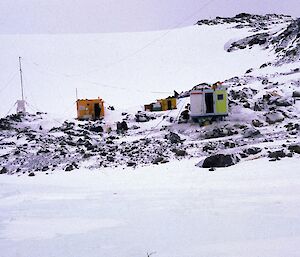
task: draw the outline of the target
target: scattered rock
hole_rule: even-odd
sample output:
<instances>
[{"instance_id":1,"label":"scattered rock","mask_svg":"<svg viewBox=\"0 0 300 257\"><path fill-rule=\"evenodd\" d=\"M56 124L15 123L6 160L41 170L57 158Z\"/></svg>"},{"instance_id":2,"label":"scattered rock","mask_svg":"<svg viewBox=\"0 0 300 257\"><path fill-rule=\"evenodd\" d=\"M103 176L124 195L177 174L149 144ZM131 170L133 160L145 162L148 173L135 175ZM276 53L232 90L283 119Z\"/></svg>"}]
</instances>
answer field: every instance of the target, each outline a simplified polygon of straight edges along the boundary
<instances>
[{"instance_id":1,"label":"scattered rock","mask_svg":"<svg viewBox=\"0 0 300 257\"><path fill-rule=\"evenodd\" d=\"M224 143L224 146L227 148L233 148L237 145L233 142L230 142L228 141Z\"/></svg>"},{"instance_id":2,"label":"scattered rock","mask_svg":"<svg viewBox=\"0 0 300 257\"><path fill-rule=\"evenodd\" d=\"M35 173L33 172L31 172L27 175L31 177L35 176Z\"/></svg>"}]
</instances>

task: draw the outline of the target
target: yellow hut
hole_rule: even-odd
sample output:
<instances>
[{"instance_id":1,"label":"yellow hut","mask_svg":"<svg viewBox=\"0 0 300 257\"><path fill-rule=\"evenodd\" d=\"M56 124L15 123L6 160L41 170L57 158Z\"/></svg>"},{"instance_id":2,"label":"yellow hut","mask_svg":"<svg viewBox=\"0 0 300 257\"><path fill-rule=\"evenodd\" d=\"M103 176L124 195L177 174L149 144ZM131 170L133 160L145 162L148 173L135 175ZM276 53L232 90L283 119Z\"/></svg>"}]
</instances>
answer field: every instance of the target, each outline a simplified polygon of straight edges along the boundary
<instances>
[{"instance_id":1,"label":"yellow hut","mask_svg":"<svg viewBox=\"0 0 300 257\"><path fill-rule=\"evenodd\" d=\"M96 99L79 99L76 101L77 105L77 118L80 120L96 120L101 118L104 117L104 101L100 98Z\"/></svg>"},{"instance_id":2,"label":"yellow hut","mask_svg":"<svg viewBox=\"0 0 300 257\"><path fill-rule=\"evenodd\" d=\"M177 109L177 99L174 97L169 97L167 98L158 100L158 102L160 102L162 110L163 111L171 110L176 109Z\"/></svg>"},{"instance_id":3,"label":"yellow hut","mask_svg":"<svg viewBox=\"0 0 300 257\"><path fill-rule=\"evenodd\" d=\"M145 105L145 107L144 105L145 111L165 111L170 110L177 109L177 99L174 97L167 97L169 98L162 99L158 99L157 102Z\"/></svg>"}]
</instances>

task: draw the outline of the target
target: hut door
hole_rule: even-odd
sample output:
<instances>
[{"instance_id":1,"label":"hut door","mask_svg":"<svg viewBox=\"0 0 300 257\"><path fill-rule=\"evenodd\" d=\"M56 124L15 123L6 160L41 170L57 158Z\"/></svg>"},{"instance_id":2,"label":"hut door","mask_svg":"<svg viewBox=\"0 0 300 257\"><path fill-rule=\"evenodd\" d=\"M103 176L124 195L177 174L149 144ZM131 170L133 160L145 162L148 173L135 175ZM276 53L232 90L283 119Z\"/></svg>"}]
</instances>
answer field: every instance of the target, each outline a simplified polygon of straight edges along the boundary
<instances>
[{"instance_id":1,"label":"hut door","mask_svg":"<svg viewBox=\"0 0 300 257\"><path fill-rule=\"evenodd\" d=\"M171 110L172 108L172 101L170 100L169 99L167 103L168 105L168 110Z\"/></svg>"},{"instance_id":2,"label":"hut door","mask_svg":"<svg viewBox=\"0 0 300 257\"><path fill-rule=\"evenodd\" d=\"M213 93L205 93L205 97L206 109L206 113L214 113L214 108L213 103L214 105L213 97Z\"/></svg>"},{"instance_id":3,"label":"hut door","mask_svg":"<svg viewBox=\"0 0 300 257\"><path fill-rule=\"evenodd\" d=\"M94 104L94 107L95 119L99 119L100 117L101 109L99 103L95 103L97 104Z\"/></svg>"}]
</instances>

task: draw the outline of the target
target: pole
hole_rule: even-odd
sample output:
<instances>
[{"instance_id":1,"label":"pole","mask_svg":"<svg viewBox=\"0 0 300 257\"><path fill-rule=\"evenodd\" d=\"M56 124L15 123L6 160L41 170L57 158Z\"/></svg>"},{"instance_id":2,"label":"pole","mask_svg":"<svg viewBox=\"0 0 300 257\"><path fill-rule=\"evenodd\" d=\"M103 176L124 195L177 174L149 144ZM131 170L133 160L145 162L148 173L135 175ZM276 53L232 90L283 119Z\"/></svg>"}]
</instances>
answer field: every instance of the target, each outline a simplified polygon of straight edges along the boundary
<instances>
[{"instance_id":1,"label":"pole","mask_svg":"<svg viewBox=\"0 0 300 257\"><path fill-rule=\"evenodd\" d=\"M22 70L21 61L21 57L19 57L19 65L20 75L21 89L22 97L22 101L24 101L24 94L23 83Z\"/></svg>"},{"instance_id":2,"label":"pole","mask_svg":"<svg viewBox=\"0 0 300 257\"><path fill-rule=\"evenodd\" d=\"M76 100L78 100L78 91L76 87Z\"/></svg>"}]
</instances>

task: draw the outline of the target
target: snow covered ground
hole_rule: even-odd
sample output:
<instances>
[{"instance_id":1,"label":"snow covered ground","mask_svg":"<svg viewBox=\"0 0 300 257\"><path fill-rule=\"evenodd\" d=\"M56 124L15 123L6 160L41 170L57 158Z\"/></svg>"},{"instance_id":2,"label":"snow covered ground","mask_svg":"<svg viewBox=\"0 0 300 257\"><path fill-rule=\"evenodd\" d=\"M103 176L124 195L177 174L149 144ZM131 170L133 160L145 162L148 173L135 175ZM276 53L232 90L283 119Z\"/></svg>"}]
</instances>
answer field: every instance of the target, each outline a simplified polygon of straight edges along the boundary
<instances>
[{"instance_id":1,"label":"snow covered ground","mask_svg":"<svg viewBox=\"0 0 300 257\"><path fill-rule=\"evenodd\" d=\"M194 166L198 159L177 161L163 165L130 169L83 170L73 173L56 173L48 176L43 173L31 178L24 176L19 177L2 175L0 185L0 242L1 256L9 257L22 256L56 257L103 256L137 257L151 255L161 257L235 256L294 257L299 256L300 228L300 178L298 157L270 163L267 159L246 162L227 168L220 168L213 172Z\"/></svg>"}]
</instances>

